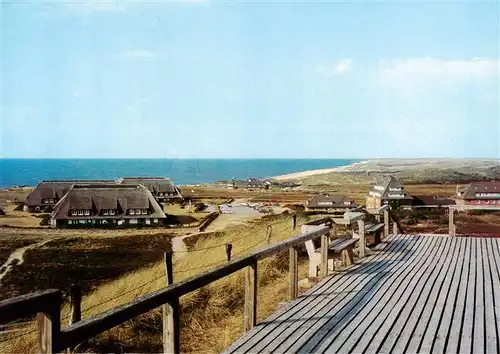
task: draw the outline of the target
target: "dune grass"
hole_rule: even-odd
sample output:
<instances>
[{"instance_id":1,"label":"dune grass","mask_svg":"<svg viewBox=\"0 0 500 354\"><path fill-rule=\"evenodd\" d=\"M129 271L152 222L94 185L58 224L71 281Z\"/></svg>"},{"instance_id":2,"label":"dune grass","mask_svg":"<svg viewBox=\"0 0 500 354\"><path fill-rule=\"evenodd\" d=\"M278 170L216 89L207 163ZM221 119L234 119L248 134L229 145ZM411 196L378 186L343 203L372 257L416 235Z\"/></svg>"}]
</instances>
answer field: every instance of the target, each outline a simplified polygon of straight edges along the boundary
<instances>
[{"instance_id":1,"label":"dune grass","mask_svg":"<svg viewBox=\"0 0 500 354\"><path fill-rule=\"evenodd\" d=\"M186 352L220 352L241 335L243 330L244 274L240 271L189 294L181 298L181 351ZM277 216L265 220L261 220L245 225L231 227L215 236L199 240L190 252L174 254L174 280L178 281L209 269L225 262L226 256L224 243L233 243L233 258L247 254L253 250L267 245L266 230L271 223L271 243L279 242L299 233L300 228L293 232L291 217ZM76 351L105 352L160 352L162 348L162 317L161 309L156 309L112 329L80 346ZM151 266L128 273L116 280L102 285L82 299L82 318L93 316L120 305L130 302L139 296L147 294L165 286L164 265L162 261ZM258 304L259 318L264 318L277 309L279 302L286 300L288 285L288 252L278 255L259 262L259 300ZM0 352L35 352L35 332L19 338L0 343ZM69 309L65 304L61 314L63 327L67 325ZM301 278L306 276L306 263L301 263ZM304 217L298 219L299 225L307 220ZM26 330L32 330L36 327L31 324Z\"/></svg>"}]
</instances>

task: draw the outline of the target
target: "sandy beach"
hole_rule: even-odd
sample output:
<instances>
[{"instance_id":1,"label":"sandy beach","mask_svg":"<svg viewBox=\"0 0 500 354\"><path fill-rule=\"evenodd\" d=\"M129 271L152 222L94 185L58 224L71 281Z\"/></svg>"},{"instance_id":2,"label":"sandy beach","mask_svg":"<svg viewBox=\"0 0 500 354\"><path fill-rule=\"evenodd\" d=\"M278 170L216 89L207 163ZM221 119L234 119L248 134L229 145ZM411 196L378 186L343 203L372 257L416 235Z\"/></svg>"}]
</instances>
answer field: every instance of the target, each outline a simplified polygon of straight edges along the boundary
<instances>
[{"instance_id":1,"label":"sandy beach","mask_svg":"<svg viewBox=\"0 0 500 354\"><path fill-rule=\"evenodd\" d=\"M278 176L272 178L278 181L285 180L305 178L310 176L323 174L335 172L346 172L350 170L354 167L360 167L364 165L369 164L372 160L366 160L346 166L332 168L326 169L322 169L306 171L299 172Z\"/></svg>"}]
</instances>

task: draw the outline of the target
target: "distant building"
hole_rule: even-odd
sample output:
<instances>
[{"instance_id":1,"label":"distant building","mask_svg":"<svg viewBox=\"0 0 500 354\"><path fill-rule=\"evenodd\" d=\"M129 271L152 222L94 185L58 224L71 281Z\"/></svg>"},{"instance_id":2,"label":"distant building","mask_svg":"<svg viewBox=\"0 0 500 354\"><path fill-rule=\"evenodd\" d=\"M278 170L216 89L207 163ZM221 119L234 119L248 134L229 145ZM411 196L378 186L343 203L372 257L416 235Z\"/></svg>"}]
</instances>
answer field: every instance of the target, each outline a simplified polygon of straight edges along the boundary
<instances>
[{"instance_id":1,"label":"distant building","mask_svg":"<svg viewBox=\"0 0 500 354\"><path fill-rule=\"evenodd\" d=\"M441 207L447 207L451 205L456 205L455 200L446 197L440 196L418 195L413 197L413 202L412 207L414 208L425 207L429 208L430 207L440 208Z\"/></svg>"},{"instance_id":2,"label":"distant building","mask_svg":"<svg viewBox=\"0 0 500 354\"><path fill-rule=\"evenodd\" d=\"M337 212L341 211L344 212L351 209L357 208L358 206L353 199L343 196L315 195L308 203L306 209L308 211L333 212Z\"/></svg>"},{"instance_id":3,"label":"distant building","mask_svg":"<svg viewBox=\"0 0 500 354\"><path fill-rule=\"evenodd\" d=\"M183 197L179 189L170 179L163 177L128 177L126 178L122 178L117 181L117 183L126 185L131 184L140 184L146 187L159 202L165 202L182 201Z\"/></svg>"},{"instance_id":4,"label":"distant building","mask_svg":"<svg viewBox=\"0 0 500 354\"><path fill-rule=\"evenodd\" d=\"M161 207L148 189L142 185L103 185L96 184L92 185L76 184L59 200L50 216L50 223L52 227L89 227L122 226L155 225L163 224L166 217Z\"/></svg>"},{"instance_id":5,"label":"distant building","mask_svg":"<svg viewBox=\"0 0 500 354\"><path fill-rule=\"evenodd\" d=\"M463 189L457 192L456 203L458 205L471 205L500 206L500 180L492 180L488 181L479 181L473 182Z\"/></svg>"},{"instance_id":6,"label":"distant building","mask_svg":"<svg viewBox=\"0 0 500 354\"><path fill-rule=\"evenodd\" d=\"M46 180L40 182L37 186L28 196L23 208L24 211L29 212L50 212L56 204L74 185L81 184L116 184L115 180Z\"/></svg>"},{"instance_id":7,"label":"distant building","mask_svg":"<svg viewBox=\"0 0 500 354\"><path fill-rule=\"evenodd\" d=\"M377 208L387 204L394 206L398 205L411 207L413 200L404 189L404 188L397 179L392 176L387 178L383 178L377 181L366 197L366 208Z\"/></svg>"},{"instance_id":8,"label":"distant building","mask_svg":"<svg viewBox=\"0 0 500 354\"><path fill-rule=\"evenodd\" d=\"M233 179L232 183L234 188L257 189L267 189L271 186L271 182L268 180L264 179L252 178L248 178L248 179L244 181L240 180L235 180Z\"/></svg>"}]
</instances>

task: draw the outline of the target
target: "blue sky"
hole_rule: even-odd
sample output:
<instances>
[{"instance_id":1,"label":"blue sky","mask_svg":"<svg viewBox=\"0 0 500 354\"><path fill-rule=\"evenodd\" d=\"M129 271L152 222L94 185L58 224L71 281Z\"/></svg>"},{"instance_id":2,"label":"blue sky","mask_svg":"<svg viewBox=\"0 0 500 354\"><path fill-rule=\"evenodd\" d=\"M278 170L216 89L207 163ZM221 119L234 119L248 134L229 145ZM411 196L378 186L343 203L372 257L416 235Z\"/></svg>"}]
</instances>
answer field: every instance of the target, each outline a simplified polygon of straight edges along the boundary
<instances>
[{"instance_id":1,"label":"blue sky","mask_svg":"<svg viewBox=\"0 0 500 354\"><path fill-rule=\"evenodd\" d=\"M337 158L410 157L500 157L499 70L499 5L495 2L443 2L436 4L417 2L272 2L219 2L213 1L145 2L59 1L2 2L2 157L264 157Z\"/></svg>"}]
</instances>

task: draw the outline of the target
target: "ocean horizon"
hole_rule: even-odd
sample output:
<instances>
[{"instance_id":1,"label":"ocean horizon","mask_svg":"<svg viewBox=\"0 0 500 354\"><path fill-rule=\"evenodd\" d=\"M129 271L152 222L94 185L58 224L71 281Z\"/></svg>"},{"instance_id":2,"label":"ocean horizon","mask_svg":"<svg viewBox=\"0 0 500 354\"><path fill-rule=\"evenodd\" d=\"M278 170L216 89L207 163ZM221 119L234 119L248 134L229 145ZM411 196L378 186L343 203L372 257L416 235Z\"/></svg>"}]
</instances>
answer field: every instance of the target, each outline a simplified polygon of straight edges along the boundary
<instances>
[{"instance_id":1,"label":"ocean horizon","mask_svg":"<svg viewBox=\"0 0 500 354\"><path fill-rule=\"evenodd\" d=\"M253 178L268 178L297 172L345 166L362 161L362 159L325 159L321 158L303 159L295 159L283 158L279 159L265 158L237 159L222 158L218 159L184 158L180 159L172 158L167 159L157 158L140 159L136 158L76 158L72 159L46 158L2 158L0 162L0 188L6 188L18 186L35 186L42 180L73 179L116 179L121 177L150 176L162 176L170 178L178 185L210 183L222 180Z\"/></svg>"}]
</instances>

